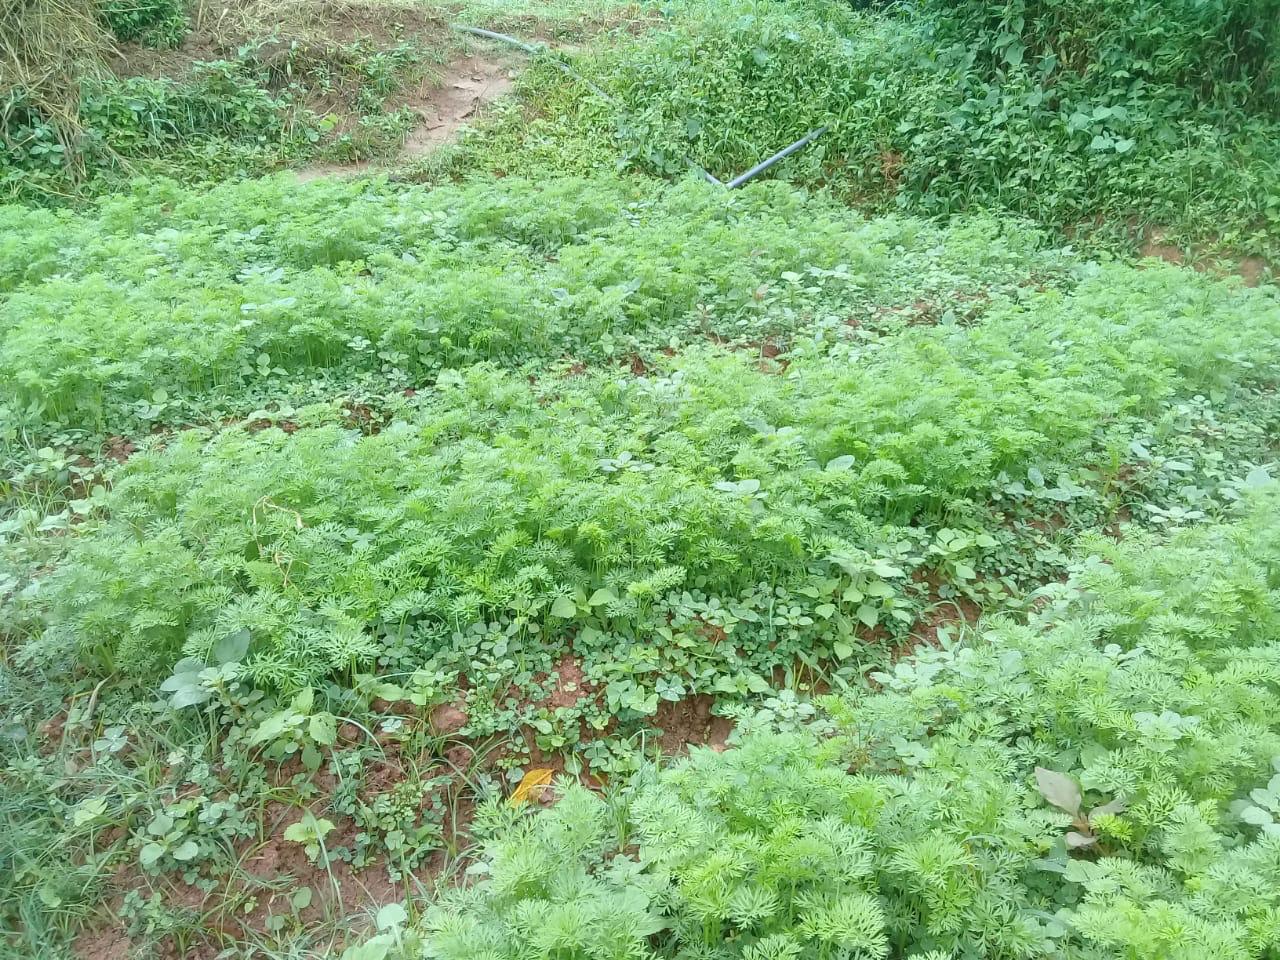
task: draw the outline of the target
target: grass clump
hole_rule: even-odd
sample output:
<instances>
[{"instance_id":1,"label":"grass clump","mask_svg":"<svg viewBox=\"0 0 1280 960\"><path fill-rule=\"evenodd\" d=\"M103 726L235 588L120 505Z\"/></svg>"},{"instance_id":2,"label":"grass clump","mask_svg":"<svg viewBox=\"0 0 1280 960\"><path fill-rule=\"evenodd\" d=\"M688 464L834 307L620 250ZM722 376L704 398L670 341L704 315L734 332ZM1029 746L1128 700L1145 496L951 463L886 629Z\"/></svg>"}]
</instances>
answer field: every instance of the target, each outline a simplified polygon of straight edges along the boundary
<instances>
[{"instance_id":1,"label":"grass clump","mask_svg":"<svg viewBox=\"0 0 1280 960\"><path fill-rule=\"evenodd\" d=\"M81 82L104 74L103 57L108 47L108 38L96 19L93 4L74 0L34 0L6 3L0 10L0 151L0 186L9 178L14 155L20 152L35 164L59 167L68 165L76 172L75 141L79 134L77 104Z\"/></svg>"},{"instance_id":2,"label":"grass clump","mask_svg":"<svg viewBox=\"0 0 1280 960\"><path fill-rule=\"evenodd\" d=\"M346 8L325 9L308 23L282 16L268 26L270 9L256 3L224 9L219 17L198 10L200 34L189 49L159 56L131 44L115 53L107 70L105 44L84 51L50 50L54 72L38 84L18 81L2 91L8 102L0 128L0 201L61 205L120 190L135 178L169 176L191 183L237 179L319 159L352 162L384 156L398 149L420 118L404 101L406 91L431 80L449 45L433 34L444 28L422 13L389 6L383 28L391 35L375 40L345 23ZM125 4L122 16L150 17L154 10ZM158 43L164 24L137 26Z\"/></svg>"}]
</instances>

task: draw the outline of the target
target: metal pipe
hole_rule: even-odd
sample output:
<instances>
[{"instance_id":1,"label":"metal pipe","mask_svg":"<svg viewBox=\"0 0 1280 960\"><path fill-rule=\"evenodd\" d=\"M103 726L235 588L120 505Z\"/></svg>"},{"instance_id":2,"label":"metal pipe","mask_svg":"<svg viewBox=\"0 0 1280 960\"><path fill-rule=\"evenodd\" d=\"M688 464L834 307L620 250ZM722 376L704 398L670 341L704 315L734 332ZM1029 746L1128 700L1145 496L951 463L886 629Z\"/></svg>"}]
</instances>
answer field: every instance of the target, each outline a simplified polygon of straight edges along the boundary
<instances>
[{"instance_id":1,"label":"metal pipe","mask_svg":"<svg viewBox=\"0 0 1280 960\"><path fill-rule=\"evenodd\" d=\"M515 46L532 55L539 52L540 47L532 45L511 36L482 28L456 24L449 24L454 29L461 32L496 40Z\"/></svg>"},{"instance_id":2,"label":"metal pipe","mask_svg":"<svg viewBox=\"0 0 1280 960\"><path fill-rule=\"evenodd\" d=\"M778 162L806 146L824 133L829 127L823 126L810 132L800 139L743 173L729 181L726 185L726 189L734 189L741 186L760 174L766 171Z\"/></svg>"}]
</instances>

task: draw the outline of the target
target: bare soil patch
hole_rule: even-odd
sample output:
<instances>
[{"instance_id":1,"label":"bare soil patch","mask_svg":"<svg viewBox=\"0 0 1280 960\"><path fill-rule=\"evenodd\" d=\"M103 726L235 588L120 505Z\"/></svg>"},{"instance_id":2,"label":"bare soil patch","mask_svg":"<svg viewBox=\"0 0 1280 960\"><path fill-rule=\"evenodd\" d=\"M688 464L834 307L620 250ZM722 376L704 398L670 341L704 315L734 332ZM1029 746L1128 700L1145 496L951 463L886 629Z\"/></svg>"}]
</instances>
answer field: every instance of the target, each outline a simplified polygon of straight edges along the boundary
<instances>
[{"instance_id":1,"label":"bare soil patch","mask_svg":"<svg viewBox=\"0 0 1280 960\"><path fill-rule=\"evenodd\" d=\"M82 933L75 941L72 948L78 960L127 960L133 950L133 944L122 931L109 928L95 928Z\"/></svg>"},{"instance_id":2,"label":"bare soil patch","mask_svg":"<svg viewBox=\"0 0 1280 960\"><path fill-rule=\"evenodd\" d=\"M1143 257L1158 259L1171 264L1187 266L1199 272L1239 276L1246 287L1257 287L1273 275L1272 265L1260 256L1228 257L1216 255L1203 244L1197 244L1189 250L1169 241L1167 232L1157 226L1145 229L1138 253Z\"/></svg>"},{"instance_id":3,"label":"bare soil patch","mask_svg":"<svg viewBox=\"0 0 1280 960\"><path fill-rule=\"evenodd\" d=\"M169 50L148 48L134 43L119 44L109 59L109 66L117 75L178 79L188 76L194 63L236 58L243 47L253 48L255 58L268 67L289 57L304 61L330 58L339 47L362 42L381 50L412 37L435 47L452 47L455 38L444 19L432 7L365 0L308 0L307 4L277 0L226 0L196 4L191 29L178 47Z\"/></svg>"},{"instance_id":4,"label":"bare soil patch","mask_svg":"<svg viewBox=\"0 0 1280 960\"><path fill-rule=\"evenodd\" d=\"M396 98L398 106L407 106L418 114L421 122L407 138L399 154L399 159L406 160L425 155L456 138L460 130L474 120L484 105L507 93L512 87L511 70L505 63L473 56L448 64L439 79L427 79L407 95ZM296 172L300 180L307 181L327 176L360 174L374 168L374 161L310 165Z\"/></svg>"},{"instance_id":5,"label":"bare soil patch","mask_svg":"<svg viewBox=\"0 0 1280 960\"><path fill-rule=\"evenodd\" d=\"M718 751L723 750L733 729L732 721L727 718L713 715L711 710L716 700L709 695L701 694L687 697L679 701L661 701L653 722L655 726L662 730L661 747L664 756L681 756L687 753L689 746L706 746Z\"/></svg>"},{"instance_id":6,"label":"bare soil patch","mask_svg":"<svg viewBox=\"0 0 1280 960\"><path fill-rule=\"evenodd\" d=\"M512 87L511 73L504 64L478 57L471 57L448 65L442 83L427 98L412 105L423 115L423 124L406 141L402 154L409 157L426 153L453 139L461 128L475 116L480 107L507 93Z\"/></svg>"}]
</instances>

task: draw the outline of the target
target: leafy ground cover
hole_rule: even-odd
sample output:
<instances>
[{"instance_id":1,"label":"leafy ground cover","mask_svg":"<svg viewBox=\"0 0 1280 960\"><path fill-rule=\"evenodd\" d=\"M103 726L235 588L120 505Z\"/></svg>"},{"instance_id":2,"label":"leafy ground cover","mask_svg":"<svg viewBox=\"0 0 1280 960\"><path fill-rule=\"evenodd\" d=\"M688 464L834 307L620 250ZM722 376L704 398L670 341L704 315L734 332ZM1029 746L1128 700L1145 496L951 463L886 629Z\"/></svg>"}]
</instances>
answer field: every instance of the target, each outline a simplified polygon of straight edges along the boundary
<instances>
[{"instance_id":1,"label":"leafy ground cover","mask_svg":"<svg viewBox=\"0 0 1280 960\"><path fill-rule=\"evenodd\" d=\"M14 848L14 909L75 916L104 896L138 940L211 950L255 932L278 944L317 934L294 891L246 866L280 844L298 844L297 874L333 923L345 908L338 889L372 873L405 890L465 855L464 807L559 755L585 777L617 779L642 768L647 744L691 710L707 736L726 728L705 707L739 717L780 683L791 692L864 689L868 671L983 609L1022 610L1036 586L1064 575L1071 537L1124 522L1158 530L1221 515L1266 477L1273 450L1280 309L1273 294L1167 267L1094 266L982 220L942 230L906 220L866 222L775 185L725 199L696 183L644 197L574 180L534 189L517 181L423 194L409 187L271 182L235 188L243 203L208 204L171 187L106 204L93 217L19 212L99 281L145 291L157 245L188 241L198 276L245 274L261 253L296 264L293 287L317 271L315 251L340 236L326 269L355 282L381 258L448 287L482 255L587 277L541 302L549 306L616 291L622 262L631 264L640 339L601 349L626 312L550 314L558 336L508 354L445 356L403 381L349 346L323 387L359 370L392 389L363 407L346 398L252 411L233 423L134 436L123 464L103 476L90 464L57 513L40 496L72 476L14 476L6 532L14 567L5 625L16 644L11 696L24 697L32 678L72 675L83 699L109 682L110 701L64 714L56 751L77 773L52 780L58 761L30 757L9 770L12 810L51 789L41 808L81 823L56 841L28 822ZM35 303L31 293L69 281L12 256L7 306ZM43 742L37 697L12 720L19 744ZM283 374L256 363L228 382L250 397ZM185 888L221 918L216 926L181 905ZM120 862L133 865L123 894L104 874ZM50 873L49 856L72 850L73 870ZM24 924L28 947L58 937ZM662 250L646 277L634 256ZM157 213L169 224L136 232Z\"/></svg>"},{"instance_id":2,"label":"leafy ground cover","mask_svg":"<svg viewBox=\"0 0 1280 960\"><path fill-rule=\"evenodd\" d=\"M942 316L955 296L965 319L982 312L992 300L1029 295L1037 286L1070 284L1070 265L1031 227L978 219L948 230L912 219L867 220L832 202L762 186L725 199L717 189L689 183L669 189L603 180L500 181L427 191L363 182L321 181L300 186L289 176L197 195L161 183L78 216L13 206L5 213L0 328L9 434L46 442L54 431L82 436L145 431L148 425L190 421L210 407L248 413L259 400L244 396L256 384L259 398L303 377L376 374L387 387L419 387L443 369L488 359L508 366L643 359L707 338L780 351L798 337L851 338Z\"/></svg>"},{"instance_id":3,"label":"leafy ground cover","mask_svg":"<svg viewBox=\"0 0 1280 960\"><path fill-rule=\"evenodd\" d=\"M551 955L564 948L583 956L870 957L1256 957L1276 948L1277 844L1274 822L1278 721L1275 712L1277 505L1274 490L1249 505L1242 519L1161 542L1091 543L1097 555L1079 564L1028 623L992 622L962 642L945 643L874 677L878 688L826 699L807 715L774 708L751 718L734 750L696 749L690 758L604 797L570 783L556 807L529 818L496 808L484 819L489 836L477 882L429 907L409 940L430 957Z\"/></svg>"},{"instance_id":4,"label":"leafy ground cover","mask_svg":"<svg viewBox=\"0 0 1280 960\"><path fill-rule=\"evenodd\" d=\"M448 148L394 176L241 176L315 154L278 150L318 86L394 123L394 85L429 65L408 33L369 41L351 7L283 11L272 38L260 4L225 8L221 30L252 42L211 71L201 100L185 72L211 11L162 3L101 8L132 61L178 56L184 76L100 80L114 136L136 121L146 163L174 154L173 179L76 178L74 203L0 206L0 956L28 958L670 958L968 960L1262 960L1280 950L1276 637L1280 303L1275 288L1072 245L1077 220L1118 235L1158 223L1166 240L1268 255L1274 86L1270 2L1108 7L1090 1L833 5L825 2L512 5L480 0L447 13L571 47L532 55L517 97ZM824 122L829 134L760 183L732 193L688 175L684 154L725 175ZM24 166L8 182L30 199L43 190ZM160 100L178 113L141 121Z\"/></svg>"},{"instance_id":5,"label":"leafy ground cover","mask_svg":"<svg viewBox=\"0 0 1280 960\"><path fill-rule=\"evenodd\" d=\"M255 432L191 430L143 447L115 477L113 492L79 508L111 516L42 588L52 606L45 642L107 672L162 675L181 654L205 658L222 634L247 628L255 639L246 674L259 685L296 690L385 655L370 631L376 624L409 660L463 672L474 653L457 661L447 649L475 624L502 627L499 658L522 668L519 643L531 629L556 650L587 625L605 650L656 642L655 630L725 608L723 624L760 618L760 638L739 648L767 647L776 659L830 648L804 629L780 637L768 606L848 644L859 617L870 628L886 617L908 627L916 615L892 580L925 573L963 587L995 543L980 523L957 544L939 541L982 516L974 501L1036 468L1069 503L1088 469L1102 488L1113 487L1165 410L1212 391L1225 418L1257 415L1252 391L1274 387L1267 374L1280 347L1280 306L1249 292L1206 301L1178 270L1138 273L1124 267L1087 282L1067 297L1047 293L970 326L911 327L881 341L793 356L783 377L751 360L710 350L673 357L659 373L620 384L614 370L536 384L489 369L452 370L414 410L377 430L302 422ZM737 683L724 663L702 666L711 683ZM800 596L814 591L820 618ZM693 603L683 619L669 608Z\"/></svg>"},{"instance_id":6,"label":"leafy ground cover","mask_svg":"<svg viewBox=\"0 0 1280 960\"><path fill-rule=\"evenodd\" d=\"M1062 228L1142 236L1149 225L1173 244L1205 243L1273 258L1276 221L1275 74L1263 51L1274 48L1274 3L1179 4L1176 14L1160 3L1113 4L1076 0L1070 3L931 3L888 5L890 10L853 10L842 2L668 4L668 23L621 43L589 49L572 60L581 75L609 95L610 103L545 62L524 77L529 95L474 144L461 164L518 173L549 163L577 171L609 163L670 176L684 172L686 155L725 180L817 128L827 128L818 142L785 164L788 178L831 187L865 204L935 214L978 208L1011 211ZM1132 25L1167 20L1146 34Z\"/></svg>"}]
</instances>

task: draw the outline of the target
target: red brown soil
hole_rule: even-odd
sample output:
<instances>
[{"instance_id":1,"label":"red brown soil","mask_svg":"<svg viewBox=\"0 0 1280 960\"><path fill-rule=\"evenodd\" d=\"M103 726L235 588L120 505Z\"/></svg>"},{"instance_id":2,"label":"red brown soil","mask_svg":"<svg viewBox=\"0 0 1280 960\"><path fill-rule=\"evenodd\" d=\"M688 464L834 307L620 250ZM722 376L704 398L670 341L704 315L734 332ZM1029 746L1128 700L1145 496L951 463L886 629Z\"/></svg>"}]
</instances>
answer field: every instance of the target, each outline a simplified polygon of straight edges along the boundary
<instances>
[{"instance_id":1,"label":"red brown soil","mask_svg":"<svg viewBox=\"0 0 1280 960\"><path fill-rule=\"evenodd\" d=\"M902 653L895 651L894 660L910 653L912 649L923 644L936 648L940 646L938 636L941 629L959 626L971 626L977 623L981 615L981 608L972 600L966 597L958 597L951 600L939 601L921 616L913 626L910 632L909 649Z\"/></svg>"},{"instance_id":2,"label":"red brown soil","mask_svg":"<svg viewBox=\"0 0 1280 960\"><path fill-rule=\"evenodd\" d=\"M104 445L101 457L120 463L126 462L136 451L136 446L133 442L122 436L113 436L108 439Z\"/></svg>"},{"instance_id":3,"label":"red brown soil","mask_svg":"<svg viewBox=\"0 0 1280 960\"><path fill-rule=\"evenodd\" d=\"M552 690L542 702L552 708L564 708L576 706L581 700L590 699L594 694L594 686L587 680L580 664L571 653L566 653L556 665L554 673L542 679L545 680L554 675L556 679Z\"/></svg>"},{"instance_id":4,"label":"red brown soil","mask_svg":"<svg viewBox=\"0 0 1280 960\"><path fill-rule=\"evenodd\" d=\"M382 424L378 419L372 407L362 403L349 403L344 409L343 425L369 435L377 434L382 429Z\"/></svg>"},{"instance_id":5,"label":"red brown soil","mask_svg":"<svg viewBox=\"0 0 1280 960\"><path fill-rule=\"evenodd\" d=\"M663 755L669 757L682 755L688 752L688 746L706 746L718 751L723 750L733 729L733 723L726 718L712 715L711 709L715 701L710 695L699 694L676 701L660 701L653 723L662 731L660 744Z\"/></svg>"},{"instance_id":6,"label":"red brown soil","mask_svg":"<svg viewBox=\"0 0 1280 960\"><path fill-rule=\"evenodd\" d=\"M1166 231L1159 227L1148 227L1143 232L1139 247L1139 253L1142 257L1158 259L1175 265L1188 266L1196 271L1239 276L1246 287L1257 287L1271 276L1272 268L1268 261L1259 256L1229 257L1216 255L1204 244L1193 245L1189 250L1168 241Z\"/></svg>"},{"instance_id":7,"label":"red brown soil","mask_svg":"<svg viewBox=\"0 0 1280 960\"><path fill-rule=\"evenodd\" d=\"M291 434L297 431L299 425L293 421L287 420L277 422L266 419L258 419L245 423L245 429L251 433L256 433L273 427L277 427L287 434Z\"/></svg>"},{"instance_id":8,"label":"red brown soil","mask_svg":"<svg viewBox=\"0 0 1280 960\"><path fill-rule=\"evenodd\" d=\"M415 36L439 46L453 39L447 23L428 8L408 4L364 2L360 0L308 0L307 4L271 5L253 0L231 0L222 4L197 6L191 29L176 49L157 49L130 43L118 45L108 65L117 75L177 79L188 77L194 63L236 58L240 48L253 45L256 57L266 66L283 68L290 61L327 59L342 47L361 42L379 49L388 49L407 36ZM262 44L266 35L277 39Z\"/></svg>"},{"instance_id":9,"label":"red brown soil","mask_svg":"<svg viewBox=\"0 0 1280 960\"><path fill-rule=\"evenodd\" d=\"M510 69L503 63L478 57L471 57L448 64L440 76L425 78L415 89L395 96L385 109L392 110L408 105L420 118L420 125L408 135L400 151L399 160L408 160L428 154L456 138L461 130L477 117L484 105L506 94L512 87ZM327 176L359 174L373 169L374 165L370 160L351 163L315 164L297 171L298 180L305 181Z\"/></svg>"},{"instance_id":10,"label":"red brown soil","mask_svg":"<svg viewBox=\"0 0 1280 960\"><path fill-rule=\"evenodd\" d=\"M432 709L429 719L429 724L433 733L442 736L455 734L466 725L468 718L465 709L466 703L464 698L453 703L440 705Z\"/></svg>"},{"instance_id":11,"label":"red brown soil","mask_svg":"<svg viewBox=\"0 0 1280 960\"><path fill-rule=\"evenodd\" d=\"M95 928L81 933L72 944L73 955L80 960L126 960L133 955L134 946L132 942L122 931L110 928Z\"/></svg>"},{"instance_id":12,"label":"red brown soil","mask_svg":"<svg viewBox=\"0 0 1280 960\"><path fill-rule=\"evenodd\" d=\"M125 892L160 890L167 908L200 919L198 927L203 939L179 951L173 941L162 945L161 956L191 960L214 960L230 944L263 938L270 916L296 914L303 924L317 924L326 919L339 920L339 936L360 929L371 909L428 890L448 860L443 849L435 852L400 883L391 881L381 863L358 869L341 860L333 860L327 869L310 862L302 845L283 839L286 828L302 816L301 808L274 800L265 806L263 827L268 839L241 852L242 881L224 880L210 893L167 876L149 880L132 864L122 867L110 883L113 893L106 901L107 913L118 917ZM78 960L126 960L134 946L119 924L103 923L84 932L73 946ZM368 799L390 790L411 776L393 744L385 759L377 760L367 769L363 793ZM447 802L444 828L445 846L466 847L466 831L475 808L468 798L457 796ZM334 820L336 829L325 838L326 849L354 848L359 827L351 820L320 809L316 813ZM299 912L293 909L291 899L302 886L312 889L313 903ZM311 777L323 797L335 784L323 771ZM295 763L282 765L275 782L285 783L302 768ZM422 774L423 779L448 768L438 766ZM459 789L456 781L445 792Z\"/></svg>"}]
</instances>

